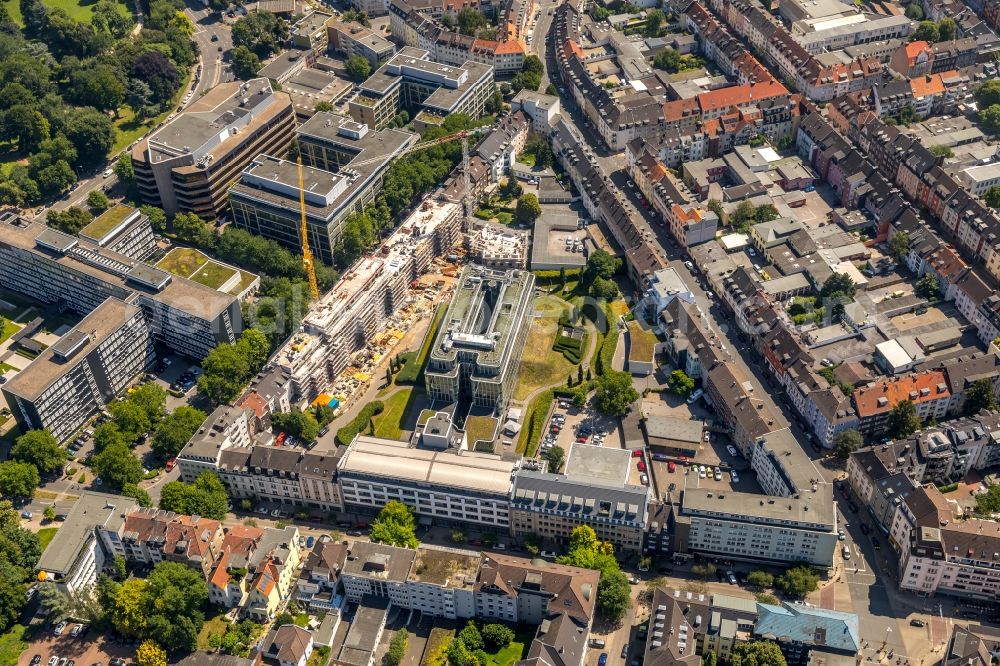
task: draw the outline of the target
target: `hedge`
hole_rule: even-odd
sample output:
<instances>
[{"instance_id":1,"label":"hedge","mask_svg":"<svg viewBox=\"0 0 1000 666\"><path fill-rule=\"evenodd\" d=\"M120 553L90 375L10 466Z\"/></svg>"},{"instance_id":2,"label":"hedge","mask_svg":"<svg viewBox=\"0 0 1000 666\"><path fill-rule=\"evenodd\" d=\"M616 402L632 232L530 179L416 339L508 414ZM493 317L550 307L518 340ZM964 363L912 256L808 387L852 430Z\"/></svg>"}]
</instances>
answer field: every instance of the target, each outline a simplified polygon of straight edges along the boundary
<instances>
[{"instance_id":1,"label":"hedge","mask_svg":"<svg viewBox=\"0 0 1000 666\"><path fill-rule=\"evenodd\" d=\"M372 418L384 410L384 403L378 400L376 400L367 404L355 417L352 421L338 430L335 437L337 444L343 446L347 446L352 442L356 435L369 426Z\"/></svg>"},{"instance_id":2,"label":"hedge","mask_svg":"<svg viewBox=\"0 0 1000 666\"><path fill-rule=\"evenodd\" d=\"M596 374L600 375L608 370L612 369L613 360L620 333L612 311L609 306L605 306L605 313L607 320L608 330L601 345L595 355L594 363Z\"/></svg>"},{"instance_id":3,"label":"hedge","mask_svg":"<svg viewBox=\"0 0 1000 666\"><path fill-rule=\"evenodd\" d=\"M538 270L533 272L536 279L536 286L548 286L561 283L561 276L559 270ZM583 269L570 269L565 271L565 277L567 281L574 281L579 280L582 275Z\"/></svg>"},{"instance_id":4,"label":"hedge","mask_svg":"<svg viewBox=\"0 0 1000 666\"><path fill-rule=\"evenodd\" d=\"M527 419L522 429L521 438L518 443L517 451L528 457L533 456L540 440L550 406L554 398L554 390L547 390L537 396L529 406Z\"/></svg>"}]
</instances>

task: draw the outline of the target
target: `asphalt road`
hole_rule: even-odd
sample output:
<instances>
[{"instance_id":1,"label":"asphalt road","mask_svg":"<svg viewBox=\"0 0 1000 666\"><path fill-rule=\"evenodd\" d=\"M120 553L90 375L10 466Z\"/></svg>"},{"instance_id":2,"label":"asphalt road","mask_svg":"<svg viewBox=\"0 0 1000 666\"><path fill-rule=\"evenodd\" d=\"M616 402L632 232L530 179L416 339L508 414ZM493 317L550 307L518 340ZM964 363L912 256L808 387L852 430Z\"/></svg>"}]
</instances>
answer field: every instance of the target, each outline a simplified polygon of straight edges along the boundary
<instances>
[{"instance_id":1,"label":"asphalt road","mask_svg":"<svg viewBox=\"0 0 1000 666\"><path fill-rule=\"evenodd\" d=\"M221 19L219 13L204 7L201 3L195 0L188 3L185 13L195 25L195 31L192 36L200 52L201 78L195 86L193 99L221 83L234 80L229 64L224 59L232 47L231 25ZM212 41L213 35L218 41ZM230 22L234 19L226 19Z\"/></svg>"}]
</instances>

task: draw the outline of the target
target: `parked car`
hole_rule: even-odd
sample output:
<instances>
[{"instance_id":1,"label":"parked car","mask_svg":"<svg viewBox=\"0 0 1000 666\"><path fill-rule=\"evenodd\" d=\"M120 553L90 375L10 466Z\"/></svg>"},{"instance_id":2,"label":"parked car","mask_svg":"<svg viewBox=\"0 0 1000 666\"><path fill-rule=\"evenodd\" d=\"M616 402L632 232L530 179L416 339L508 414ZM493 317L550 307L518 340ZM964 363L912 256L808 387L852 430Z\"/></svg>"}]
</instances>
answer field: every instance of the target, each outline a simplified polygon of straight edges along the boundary
<instances>
[{"instance_id":1,"label":"parked car","mask_svg":"<svg viewBox=\"0 0 1000 666\"><path fill-rule=\"evenodd\" d=\"M842 541L846 540L846 534L844 529L841 527L838 531L838 540Z\"/></svg>"},{"instance_id":2,"label":"parked car","mask_svg":"<svg viewBox=\"0 0 1000 666\"><path fill-rule=\"evenodd\" d=\"M916 627L921 627L921 628L926 626L926 624L923 620L916 618L910 620L910 625Z\"/></svg>"},{"instance_id":3,"label":"parked car","mask_svg":"<svg viewBox=\"0 0 1000 666\"><path fill-rule=\"evenodd\" d=\"M721 471L717 466L714 470L713 476L716 481L721 481L722 479L722 475Z\"/></svg>"},{"instance_id":4,"label":"parked car","mask_svg":"<svg viewBox=\"0 0 1000 666\"><path fill-rule=\"evenodd\" d=\"M844 560L846 561L851 559L851 555L849 547L845 544L842 548L842 555Z\"/></svg>"},{"instance_id":5,"label":"parked car","mask_svg":"<svg viewBox=\"0 0 1000 666\"><path fill-rule=\"evenodd\" d=\"M603 639L593 638L589 641L590 647L598 649L603 649L607 643Z\"/></svg>"},{"instance_id":6,"label":"parked car","mask_svg":"<svg viewBox=\"0 0 1000 666\"><path fill-rule=\"evenodd\" d=\"M632 456L637 458L642 457L643 453L643 449L639 448L641 449L636 449L632 451Z\"/></svg>"},{"instance_id":7,"label":"parked car","mask_svg":"<svg viewBox=\"0 0 1000 666\"><path fill-rule=\"evenodd\" d=\"M648 485L649 481L648 476L644 473L643 472L640 476L640 480L643 485Z\"/></svg>"},{"instance_id":8,"label":"parked car","mask_svg":"<svg viewBox=\"0 0 1000 666\"><path fill-rule=\"evenodd\" d=\"M668 472L671 473L675 472L676 466L674 462L672 461L668 461Z\"/></svg>"},{"instance_id":9,"label":"parked car","mask_svg":"<svg viewBox=\"0 0 1000 666\"><path fill-rule=\"evenodd\" d=\"M608 658L608 657L607 653L601 653L599 657L598 664L600 666L606 666Z\"/></svg>"},{"instance_id":10,"label":"parked car","mask_svg":"<svg viewBox=\"0 0 1000 666\"><path fill-rule=\"evenodd\" d=\"M22 511L20 515L22 519L29 520L31 519L33 515L32 512L28 511Z\"/></svg>"},{"instance_id":11,"label":"parked car","mask_svg":"<svg viewBox=\"0 0 1000 666\"><path fill-rule=\"evenodd\" d=\"M732 483L738 483L739 481L739 477L737 471L733 470L730 471L731 479Z\"/></svg>"},{"instance_id":12,"label":"parked car","mask_svg":"<svg viewBox=\"0 0 1000 666\"><path fill-rule=\"evenodd\" d=\"M637 464L637 467L640 472L645 472L646 470L646 466L644 462L640 460Z\"/></svg>"},{"instance_id":13,"label":"parked car","mask_svg":"<svg viewBox=\"0 0 1000 666\"><path fill-rule=\"evenodd\" d=\"M627 658L628 654L629 646L627 643L622 646L621 656L623 659Z\"/></svg>"},{"instance_id":14,"label":"parked car","mask_svg":"<svg viewBox=\"0 0 1000 666\"><path fill-rule=\"evenodd\" d=\"M61 622L55 627L54 634L58 636L62 634L66 627L66 622Z\"/></svg>"},{"instance_id":15,"label":"parked car","mask_svg":"<svg viewBox=\"0 0 1000 666\"><path fill-rule=\"evenodd\" d=\"M80 624L76 624L73 628L71 632L71 637L77 637L81 635L84 631L84 625Z\"/></svg>"},{"instance_id":16,"label":"parked car","mask_svg":"<svg viewBox=\"0 0 1000 666\"><path fill-rule=\"evenodd\" d=\"M863 534L868 535L870 532L870 527L865 523L861 523L860 528Z\"/></svg>"},{"instance_id":17,"label":"parked car","mask_svg":"<svg viewBox=\"0 0 1000 666\"><path fill-rule=\"evenodd\" d=\"M734 457L738 457L738 452L736 448L732 445L727 445L727 450L730 455Z\"/></svg>"},{"instance_id":18,"label":"parked car","mask_svg":"<svg viewBox=\"0 0 1000 666\"><path fill-rule=\"evenodd\" d=\"M172 471L176 464L176 458L171 458L166 462L165 466L165 470L168 472Z\"/></svg>"},{"instance_id":19,"label":"parked car","mask_svg":"<svg viewBox=\"0 0 1000 666\"><path fill-rule=\"evenodd\" d=\"M735 575L733 571L727 571L726 573L726 577L728 581L731 585L737 585L737 580Z\"/></svg>"},{"instance_id":20,"label":"parked car","mask_svg":"<svg viewBox=\"0 0 1000 666\"><path fill-rule=\"evenodd\" d=\"M540 553L540 557L547 559L555 559L558 555L552 551L542 550Z\"/></svg>"}]
</instances>

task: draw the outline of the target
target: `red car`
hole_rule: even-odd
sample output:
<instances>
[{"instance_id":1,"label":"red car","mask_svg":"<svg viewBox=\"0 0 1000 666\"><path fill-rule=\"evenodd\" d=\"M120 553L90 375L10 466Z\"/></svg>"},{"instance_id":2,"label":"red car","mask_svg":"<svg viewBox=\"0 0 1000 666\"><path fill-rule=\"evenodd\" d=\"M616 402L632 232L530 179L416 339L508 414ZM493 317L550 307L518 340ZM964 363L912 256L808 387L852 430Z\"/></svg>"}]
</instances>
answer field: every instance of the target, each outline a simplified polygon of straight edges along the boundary
<instances>
[{"instance_id":1,"label":"red car","mask_svg":"<svg viewBox=\"0 0 1000 666\"><path fill-rule=\"evenodd\" d=\"M276 440L276 444L277 446L281 446L284 442L286 438L286 433L282 432L280 432L277 437Z\"/></svg>"},{"instance_id":2,"label":"red car","mask_svg":"<svg viewBox=\"0 0 1000 666\"><path fill-rule=\"evenodd\" d=\"M643 449L636 449L632 451L632 456L637 458L642 457L643 453Z\"/></svg>"},{"instance_id":3,"label":"red car","mask_svg":"<svg viewBox=\"0 0 1000 666\"><path fill-rule=\"evenodd\" d=\"M586 443L587 439L586 437L580 436L582 437L577 437L576 440L577 443Z\"/></svg>"},{"instance_id":4,"label":"red car","mask_svg":"<svg viewBox=\"0 0 1000 666\"><path fill-rule=\"evenodd\" d=\"M172 470L174 468L176 464L176 460L175 458L171 458L166 462L165 467L166 471L168 472Z\"/></svg>"},{"instance_id":5,"label":"red car","mask_svg":"<svg viewBox=\"0 0 1000 666\"><path fill-rule=\"evenodd\" d=\"M646 466L644 462L643 461L639 461L637 465L639 471L641 472L645 472L646 470Z\"/></svg>"},{"instance_id":6,"label":"red car","mask_svg":"<svg viewBox=\"0 0 1000 666\"><path fill-rule=\"evenodd\" d=\"M674 462L669 460L668 465L668 472L672 473L675 471L676 467Z\"/></svg>"}]
</instances>

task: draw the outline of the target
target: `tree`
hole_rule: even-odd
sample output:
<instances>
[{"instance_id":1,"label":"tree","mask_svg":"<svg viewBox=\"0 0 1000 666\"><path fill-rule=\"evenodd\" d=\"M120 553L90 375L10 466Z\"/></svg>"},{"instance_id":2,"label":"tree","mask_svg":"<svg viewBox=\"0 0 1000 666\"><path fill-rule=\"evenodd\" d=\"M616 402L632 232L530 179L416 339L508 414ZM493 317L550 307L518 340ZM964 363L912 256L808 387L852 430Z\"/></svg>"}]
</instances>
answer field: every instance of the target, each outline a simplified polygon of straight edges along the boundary
<instances>
[{"instance_id":1,"label":"tree","mask_svg":"<svg viewBox=\"0 0 1000 666\"><path fill-rule=\"evenodd\" d=\"M932 155L945 158L949 158L954 157L954 153L950 147L943 144L930 146L929 150Z\"/></svg>"},{"instance_id":2,"label":"tree","mask_svg":"<svg viewBox=\"0 0 1000 666\"><path fill-rule=\"evenodd\" d=\"M1000 104L994 104L980 110L980 120L983 127L988 133L993 134L1000 133Z\"/></svg>"},{"instance_id":3,"label":"tree","mask_svg":"<svg viewBox=\"0 0 1000 666\"><path fill-rule=\"evenodd\" d=\"M924 17L924 13L918 2L912 2L906 7L905 16L910 19L916 21L921 21Z\"/></svg>"},{"instance_id":4,"label":"tree","mask_svg":"<svg viewBox=\"0 0 1000 666\"><path fill-rule=\"evenodd\" d=\"M153 438L152 447L157 454L165 458L176 456L195 433L204 421L207 415L200 410L186 405L182 405L164 419L157 429Z\"/></svg>"},{"instance_id":5,"label":"tree","mask_svg":"<svg viewBox=\"0 0 1000 666\"><path fill-rule=\"evenodd\" d=\"M496 623L492 623L484 626L481 631L482 638L486 648L491 652L496 652L508 646L515 637L514 631L504 624Z\"/></svg>"},{"instance_id":6,"label":"tree","mask_svg":"<svg viewBox=\"0 0 1000 666\"><path fill-rule=\"evenodd\" d=\"M223 344L210 351L203 363L203 374L197 379L198 390L203 393L215 404L222 404L230 402L239 395L250 374L248 360L237 349L235 345Z\"/></svg>"},{"instance_id":7,"label":"tree","mask_svg":"<svg viewBox=\"0 0 1000 666\"><path fill-rule=\"evenodd\" d=\"M938 21L939 41L951 41L956 38L957 28L955 21L949 17L943 17Z\"/></svg>"},{"instance_id":8,"label":"tree","mask_svg":"<svg viewBox=\"0 0 1000 666\"><path fill-rule=\"evenodd\" d=\"M762 640L754 640L756 641L737 642L733 647L729 660L729 666L786 666L786 660L776 642Z\"/></svg>"},{"instance_id":9,"label":"tree","mask_svg":"<svg viewBox=\"0 0 1000 666\"><path fill-rule=\"evenodd\" d=\"M95 427L94 440L94 449L95 453L100 453L110 446L117 445L128 447L128 443L115 422L110 421Z\"/></svg>"},{"instance_id":10,"label":"tree","mask_svg":"<svg viewBox=\"0 0 1000 666\"><path fill-rule=\"evenodd\" d=\"M696 386L695 381L691 378L681 369L677 369L672 371L668 378L668 386L672 392L685 398L693 392Z\"/></svg>"},{"instance_id":11,"label":"tree","mask_svg":"<svg viewBox=\"0 0 1000 666\"><path fill-rule=\"evenodd\" d=\"M701 666L717 666L717 656L715 652L710 651L702 657Z\"/></svg>"},{"instance_id":12,"label":"tree","mask_svg":"<svg viewBox=\"0 0 1000 666\"><path fill-rule=\"evenodd\" d=\"M0 463L0 496L6 499L13 498L26 498L31 497L34 491L40 485L40 478L39 473L35 466L31 464L11 460Z\"/></svg>"},{"instance_id":13,"label":"tree","mask_svg":"<svg viewBox=\"0 0 1000 666\"><path fill-rule=\"evenodd\" d=\"M647 17L643 29L644 36L652 38L659 37L661 29L666 20L666 18L662 10L656 9L651 9L647 11Z\"/></svg>"},{"instance_id":14,"label":"tree","mask_svg":"<svg viewBox=\"0 0 1000 666\"><path fill-rule=\"evenodd\" d=\"M888 245L889 253L897 262L902 262L909 253L910 249L910 237L907 231L897 231L889 241Z\"/></svg>"},{"instance_id":15,"label":"tree","mask_svg":"<svg viewBox=\"0 0 1000 666\"><path fill-rule=\"evenodd\" d=\"M517 220L523 224L533 224L535 220L541 213L541 208L538 201L537 196L531 193L527 193L522 195L518 200L515 213Z\"/></svg>"},{"instance_id":16,"label":"tree","mask_svg":"<svg viewBox=\"0 0 1000 666\"><path fill-rule=\"evenodd\" d=\"M835 436L833 442L836 455L842 459L846 459L863 445L863 438L857 430L849 429L840 432Z\"/></svg>"},{"instance_id":17,"label":"tree","mask_svg":"<svg viewBox=\"0 0 1000 666\"><path fill-rule=\"evenodd\" d=\"M418 546L419 542L415 535L416 523L412 508L396 500L392 500L385 504L379 513L370 530L370 541L377 543L381 543L414 549Z\"/></svg>"},{"instance_id":18,"label":"tree","mask_svg":"<svg viewBox=\"0 0 1000 666\"><path fill-rule=\"evenodd\" d=\"M371 73L371 66L369 61L362 56L350 56L345 63L345 69L351 79L356 82L361 82L367 79Z\"/></svg>"},{"instance_id":19,"label":"tree","mask_svg":"<svg viewBox=\"0 0 1000 666\"><path fill-rule=\"evenodd\" d=\"M833 297L839 294L848 300L853 299L856 290L856 286L850 276L845 273L833 273L824 283L821 292L821 297L824 299Z\"/></svg>"},{"instance_id":20,"label":"tree","mask_svg":"<svg viewBox=\"0 0 1000 666\"><path fill-rule=\"evenodd\" d=\"M471 36L476 35L479 29L487 26L486 17L477 10L471 7L464 7L458 12L457 19L457 23L459 30L462 34Z\"/></svg>"},{"instance_id":21,"label":"tree","mask_svg":"<svg viewBox=\"0 0 1000 666\"><path fill-rule=\"evenodd\" d=\"M976 88L973 94L979 108L982 109L994 105L1000 104L1000 79L995 78L991 78Z\"/></svg>"},{"instance_id":22,"label":"tree","mask_svg":"<svg viewBox=\"0 0 1000 666\"><path fill-rule=\"evenodd\" d=\"M180 481L175 481L165 484L161 491L159 505L160 509L191 515L198 515L223 521L228 510L229 497L223 485L216 474L210 471L205 471L200 474L192 484L187 484Z\"/></svg>"},{"instance_id":23,"label":"tree","mask_svg":"<svg viewBox=\"0 0 1000 666\"><path fill-rule=\"evenodd\" d=\"M66 450L60 447L59 442L52 436L48 430L31 430L17 438L10 454L12 460L32 465L42 474L50 474L61 469L68 458Z\"/></svg>"},{"instance_id":24,"label":"tree","mask_svg":"<svg viewBox=\"0 0 1000 666\"><path fill-rule=\"evenodd\" d=\"M125 102L133 111L136 117L141 118L145 118L155 115L156 109L154 105L154 95L152 90L148 84L142 80L134 78L130 78L126 85ZM233 50L233 66L234 72L236 71L235 56L235 49Z\"/></svg>"},{"instance_id":25,"label":"tree","mask_svg":"<svg viewBox=\"0 0 1000 666\"><path fill-rule=\"evenodd\" d=\"M151 382L137 387L128 395L127 401L140 408L146 415L150 423L155 426L161 422L166 415L166 391L158 384Z\"/></svg>"},{"instance_id":26,"label":"tree","mask_svg":"<svg viewBox=\"0 0 1000 666\"><path fill-rule=\"evenodd\" d=\"M484 647L484 641L482 636L474 621L470 619L465 626L459 632L457 636L464 644L468 650L473 651L482 650Z\"/></svg>"},{"instance_id":27,"label":"tree","mask_svg":"<svg viewBox=\"0 0 1000 666\"><path fill-rule=\"evenodd\" d=\"M125 100L126 86L124 81L116 69L105 65L98 65L94 67L81 68L73 73L68 94L69 98L81 106L89 106L105 112L116 111Z\"/></svg>"},{"instance_id":28,"label":"tree","mask_svg":"<svg viewBox=\"0 0 1000 666\"><path fill-rule=\"evenodd\" d=\"M149 615L144 636L157 642L168 650L192 650L196 647L198 634L204 621L204 609L208 599L207 585L201 572L179 563L165 561L157 564L148 577L148 586L144 595L144 605Z\"/></svg>"},{"instance_id":29,"label":"tree","mask_svg":"<svg viewBox=\"0 0 1000 666\"><path fill-rule=\"evenodd\" d=\"M146 412L139 406L128 400L112 403L108 408L113 421L118 428L126 442L130 443L136 441L148 433L153 426Z\"/></svg>"},{"instance_id":30,"label":"tree","mask_svg":"<svg viewBox=\"0 0 1000 666\"><path fill-rule=\"evenodd\" d=\"M632 384L632 376L627 372L607 369L597 380L597 387L596 404L599 410L613 416L622 416L627 412L631 404L635 402L639 396Z\"/></svg>"},{"instance_id":31,"label":"tree","mask_svg":"<svg viewBox=\"0 0 1000 666\"><path fill-rule=\"evenodd\" d=\"M58 211L52 208L47 212L46 221L49 226L68 234L75 235L93 220L93 216L89 212L77 207L71 207L63 211Z\"/></svg>"},{"instance_id":32,"label":"tree","mask_svg":"<svg viewBox=\"0 0 1000 666\"><path fill-rule=\"evenodd\" d=\"M24 104L19 104L3 112L0 116L0 137L9 141L16 141L20 150L26 152L32 152L38 149L41 143L49 137L50 126L48 120L37 108Z\"/></svg>"},{"instance_id":33,"label":"tree","mask_svg":"<svg viewBox=\"0 0 1000 666\"><path fill-rule=\"evenodd\" d=\"M144 477L142 463L129 448L125 443L115 443L105 447L102 451L92 457L90 466L99 477L113 488L120 489L126 484L136 484Z\"/></svg>"},{"instance_id":34,"label":"tree","mask_svg":"<svg viewBox=\"0 0 1000 666\"><path fill-rule=\"evenodd\" d=\"M895 405L889 413L888 419L886 425L887 431L892 438L900 438L908 436L917 430L920 425L920 421L917 416L915 408L912 402L908 400L903 400Z\"/></svg>"},{"instance_id":35,"label":"tree","mask_svg":"<svg viewBox=\"0 0 1000 666\"><path fill-rule=\"evenodd\" d=\"M763 570L754 570L749 573L747 577L747 582L751 585L759 589L763 589L772 587L774 583L774 576L768 572Z\"/></svg>"},{"instance_id":36,"label":"tree","mask_svg":"<svg viewBox=\"0 0 1000 666\"><path fill-rule=\"evenodd\" d=\"M76 151L76 160L66 160L74 166L83 167L92 167L103 162L113 146L116 136L116 130L111 118L106 114L91 108L77 110L70 115L64 130L65 135Z\"/></svg>"},{"instance_id":37,"label":"tree","mask_svg":"<svg viewBox=\"0 0 1000 666\"><path fill-rule=\"evenodd\" d=\"M387 666L398 666L405 656L407 650L408 640L408 632L405 628L401 628L393 637L390 642L386 658L386 662Z\"/></svg>"},{"instance_id":38,"label":"tree","mask_svg":"<svg viewBox=\"0 0 1000 666\"><path fill-rule=\"evenodd\" d=\"M233 48L230 55L232 71L236 77L242 80L248 80L255 77L261 66L260 58L244 44Z\"/></svg>"},{"instance_id":39,"label":"tree","mask_svg":"<svg viewBox=\"0 0 1000 666\"><path fill-rule=\"evenodd\" d=\"M966 399L963 407L965 415L969 416L977 414L983 409L992 410L997 408L997 402L994 388L991 380L985 377L974 382L967 392Z\"/></svg>"},{"instance_id":40,"label":"tree","mask_svg":"<svg viewBox=\"0 0 1000 666\"><path fill-rule=\"evenodd\" d=\"M43 517L47 522L51 522L56 520L57 515L55 510L53 506L49 505L44 508L43 513Z\"/></svg>"},{"instance_id":41,"label":"tree","mask_svg":"<svg viewBox=\"0 0 1000 666\"><path fill-rule=\"evenodd\" d=\"M613 280L596 277L593 281L590 287L590 292L593 297L601 299L610 300L616 298L620 293L617 285Z\"/></svg>"},{"instance_id":42,"label":"tree","mask_svg":"<svg viewBox=\"0 0 1000 666\"><path fill-rule=\"evenodd\" d=\"M817 589L819 579L819 575L811 568L807 565L801 564L792 567L788 569L775 580L776 586L787 595L799 598L804 597Z\"/></svg>"},{"instance_id":43,"label":"tree","mask_svg":"<svg viewBox=\"0 0 1000 666\"><path fill-rule=\"evenodd\" d=\"M149 584L145 579L131 578L122 583L118 588L109 613L112 623L116 630L129 637L139 637L144 631L147 624L147 617L145 603Z\"/></svg>"},{"instance_id":44,"label":"tree","mask_svg":"<svg viewBox=\"0 0 1000 666\"><path fill-rule=\"evenodd\" d=\"M104 192L97 190L93 190L87 196L88 206L95 215L102 213L107 210L110 205L110 201Z\"/></svg>"},{"instance_id":45,"label":"tree","mask_svg":"<svg viewBox=\"0 0 1000 666\"><path fill-rule=\"evenodd\" d=\"M565 452L563 448L558 446L553 446L549 449L543 455L549 464L549 471L554 473L559 472L563 464L565 457Z\"/></svg>"},{"instance_id":46,"label":"tree","mask_svg":"<svg viewBox=\"0 0 1000 666\"><path fill-rule=\"evenodd\" d=\"M163 209L152 205L147 204L140 206L140 211L149 218L153 230L161 233L167 229L167 224L166 215ZM129 159L130 169L131 167L131 160Z\"/></svg>"},{"instance_id":47,"label":"tree","mask_svg":"<svg viewBox=\"0 0 1000 666\"><path fill-rule=\"evenodd\" d=\"M603 250L595 250L588 258L584 271L585 280L592 281L596 278L611 279L622 266L622 260L614 256Z\"/></svg>"},{"instance_id":48,"label":"tree","mask_svg":"<svg viewBox=\"0 0 1000 666\"><path fill-rule=\"evenodd\" d=\"M680 54L672 48L668 47L657 53L653 60L654 67L662 70L668 73L676 73L680 71Z\"/></svg>"},{"instance_id":49,"label":"tree","mask_svg":"<svg viewBox=\"0 0 1000 666\"><path fill-rule=\"evenodd\" d=\"M136 652L136 661L139 666L167 666L167 653L155 641L149 640L145 640L139 646Z\"/></svg>"},{"instance_id":50,"label":"tree","mask_svg":"<svg viewBox=\"0 0 1000 666\"><path fill-rule=\"evenodd\" d=\"M133 24L132 20L130 15L124 15L120 12L117 4L111 0L100 0L94 6L91 21L92 25L100 30L106 31L119 40L127 35Z\"/></svg>"},{"instance_id":51,"label":"tree","mask_svg":"<svg viewBox=\"0 0 1000 666\"><path fill-rule=\"evenodd\" d=\"M153 506L152 500L149 494L135 483L125 483L120 492L123 496L133 498L141 507L148 508Z\"/></svg>"},{"instance_id":52,"label":"tree","mask_svg":"<svg viewBox=\"0 0 1000 666\"><path fill-rule=\"evenodd\" d=\"M768 222L778 218L779 214L777 208L771 204L762 204L755 209L754 214L754 219L757 224Z\"/></svg>"},{"instance_id":53,"label":"tree","mask_svg":"<svg viewBox=\"0 0 1000 666\"><path fill-rule=\"evenodd\" d=\"M198 247L210 247L214 244L215 236L210 226L196 214L187 212L183 212L175 215L173 222L173 230L177 237Z\"/></svg>"},{"instance_id":54,"label":"tree","mask_svg":"<svg viewBox=\"0 0 1000 666\"><path fill-rule=\"evenodd\" d=\"M59 589L55 582L46 580L38 583L36 593L38 597L40 607L45 613L51 622L60 622L66 620L72 613L72 604L70 599L63 591Z\"/></svg>"},{"instance_id":55,"label":"tree","mask_svg":"<svg viewBox=\"0 0 1000 666\"><path fill-rule=\"evenodd\" d=\"M977 515L985 517L993 517L996 513L1000 512L1000 486L990 486L986 493L982 493L976 496L976 507L975 511Z\"/></svg>"},{"instance_id":56,"label":"tree","mask_svg":"<svg viewBox=\"0 0 1000 666\"><path fill-rule=\"evenodd\" d=\"M995 209L1000 209L1000 186L992 186L984 195L984 200L987 205Z\"/></svg>"},{"instance_id":57,"label":"tree","mask_svg":"<svg viewBox=\"0 0 1000 666\"><path fill-rule=\"evenodd\" d=\"M130 77L146 82L152 93L152 103L159 105L169 101L180 86L180 75L173 63L164 55L157 51L149 51L138 57L132 67ZM250 16L256 16L256 12Z\"/></svg>"},{"instance_id":58,"label":"tree","mask_svg":"<svg viewBox=\"0 0 1000 666\"><path fill-rule=\"evenodd\" d=\"M289 28L288 23L269 11L258 11L246 15L237 20L232 27L232 37L234 46L245 46L261 58L266 58L280 50L281 46L289 38Z\"/></svg>"},{"instance_id":59,"label":"tree","mask_svg":"<svg viewBox=\"0 0 1000 666\"><path fill-rule=\"evenodd\" d=\"M321 427L311 412L303 412L296 408L288 413L272 413L272 427L308 442L317 439Z\"/></svg>"},{"instance_id":60,"label":"tree","mask_svg":"<svg viewBox=\"0 0 1000 666\"><path fill-rule=\"evenodd\" d=\"M938 278L935 274L928 272L919 278L916 283L914 289L915 293L924 298L930 300L937 300L940 284Z\"/></svg>"},{"instance_id":61,"label":"tree","mask_svg":"<svg viewBox=\"0 0 1000 666\"><path fill-rule=\"evenodd\" d=\"M606 574L602 574L599 581L597 597L597 608L608 621L615 622L621 620L631 605L631 587L628 579L622 571L615 571Z\"/></svg>"},{"instance_id":62,"label":"tree","mask_svg":"<svg viewBox=\"0 0 1000 666\"><path fill-rule=\"evenodd\" d=\"M926 20L920 22L916 30L911 34L910 41L926 41L932 43L940 41L940 34L938 24L932 21Z\"/></svg>"}]
</instances>

